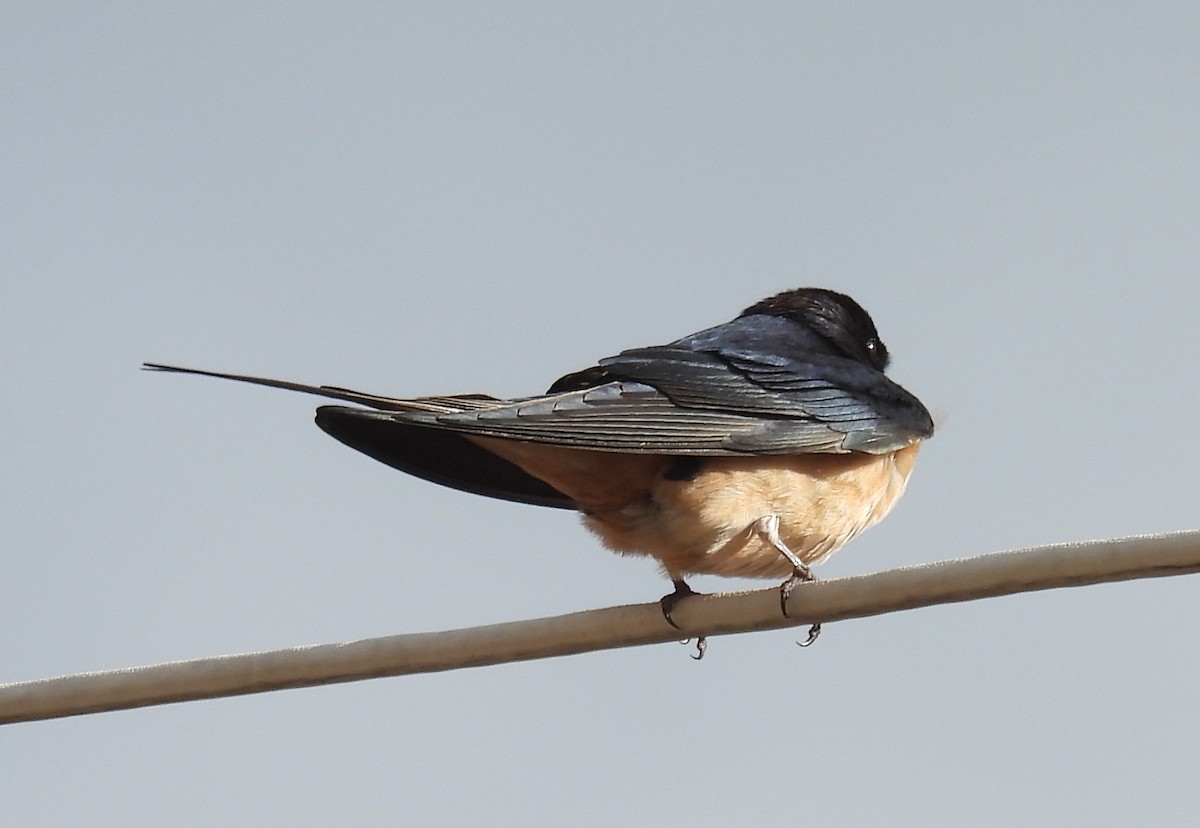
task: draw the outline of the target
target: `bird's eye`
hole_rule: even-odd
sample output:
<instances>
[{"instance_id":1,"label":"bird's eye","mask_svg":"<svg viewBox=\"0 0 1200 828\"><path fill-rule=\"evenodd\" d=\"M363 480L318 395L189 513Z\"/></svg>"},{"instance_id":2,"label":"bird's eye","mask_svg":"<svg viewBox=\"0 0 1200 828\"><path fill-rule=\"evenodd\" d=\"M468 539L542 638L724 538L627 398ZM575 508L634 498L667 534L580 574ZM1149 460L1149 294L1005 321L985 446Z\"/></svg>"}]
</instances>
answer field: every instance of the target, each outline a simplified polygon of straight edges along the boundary
<instances>
[{"instance_id":1,"label":"bird's eye","mask_svg":"<svg viewBox=\"0 0 1200 828\"><path fill-rule=\"evenodd\" d=\"M888 353L886 348L878 337L871 337L864 342L864 346L866 354L866 359L872 366L881 371L885 369L888 363Z\"/></svg>"}]
</instances>

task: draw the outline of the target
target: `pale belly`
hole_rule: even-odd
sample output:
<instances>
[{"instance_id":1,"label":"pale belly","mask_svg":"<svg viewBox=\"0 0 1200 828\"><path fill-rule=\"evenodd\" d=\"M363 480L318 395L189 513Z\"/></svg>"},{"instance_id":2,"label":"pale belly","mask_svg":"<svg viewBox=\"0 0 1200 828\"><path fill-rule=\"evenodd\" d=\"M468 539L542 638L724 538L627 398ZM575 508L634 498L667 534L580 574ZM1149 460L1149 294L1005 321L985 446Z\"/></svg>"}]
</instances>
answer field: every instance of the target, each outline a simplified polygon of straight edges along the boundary
<instances>
[{"instance_id":1,"label":"pale belly","mask_svg":"<svg viewBox=\"0 0 1200 828\"><path fill-rule=\"evenodd\" d=\"M644 498L617 509L587 514L584 521L611 549L623 554L650 555L658 559L672 579L694 573L741 577L784 577L792 573L791 564L753 526L762 516L777 515L780 537L804 563L819 563L865 529L882 519L903 493L920 445L915 443L891 455L841 454L707 458L700 472L688 481L657 480Z\"/></svg>"},{"instance_id":2,"label":"pale belly","mask_svg":"<svg viewBox=\"0 0 1200 828\"><path fill-rule=\"evenodd\" d=\"M753 527L760 518L777 515L781 539L805 563L819 563L855 536L884 517L903 493L920 445L916 442L894 453L878 455L860 453L769 456L705 457L697 473L686 480L667 479L672 457L600 452L473 436L471 440L515 464L570 497L584 514L584 523L617 553L656 557L672 580L691 573L744 577L784 577L792 573L791 563Z\"/></svg>"}]
</instances>

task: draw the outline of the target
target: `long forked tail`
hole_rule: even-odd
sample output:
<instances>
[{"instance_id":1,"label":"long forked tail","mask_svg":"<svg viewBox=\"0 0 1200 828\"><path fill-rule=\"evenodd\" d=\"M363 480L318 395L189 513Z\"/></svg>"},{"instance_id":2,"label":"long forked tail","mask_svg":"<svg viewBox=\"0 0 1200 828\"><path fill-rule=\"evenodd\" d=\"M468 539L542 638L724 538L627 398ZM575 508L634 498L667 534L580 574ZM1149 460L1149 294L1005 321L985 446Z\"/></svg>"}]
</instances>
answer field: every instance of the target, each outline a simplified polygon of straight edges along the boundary
<instances>
[{"instance_id":1,"label":"long forked tail","mask_svg":"<svg viewBox=\"0 0 1200 828\"><path fill-rule=\"evenodd\" d=\"M177 367L153 363L142 364L148 370L206 376L310 394L364 405L380 411L395 412L398 416L339 406L318 407L316 422L321 429L343 443L387 465L433 482L472 493L513 501L574 510L575 504L560 492L453 431L440 430L433 421L437 415L492 408L505 403L501 400L480 394L454 396L395 399L328 386L316 386L266 378Z\"/></svg>"},{"instance_id":2,"label":"long forked tail","mask_svg":"<svg viewBox=\"0 0 1200 828\"><path fill-rule=\"evenodd\" d=\"M410 401L369 394L332 386L318 386L275 379L179 367L147 362L142 367L146 370L205 376L305 393L332 399L356 403L380 410L400 411L413 409Z\"/></svg>"}]
</instances>

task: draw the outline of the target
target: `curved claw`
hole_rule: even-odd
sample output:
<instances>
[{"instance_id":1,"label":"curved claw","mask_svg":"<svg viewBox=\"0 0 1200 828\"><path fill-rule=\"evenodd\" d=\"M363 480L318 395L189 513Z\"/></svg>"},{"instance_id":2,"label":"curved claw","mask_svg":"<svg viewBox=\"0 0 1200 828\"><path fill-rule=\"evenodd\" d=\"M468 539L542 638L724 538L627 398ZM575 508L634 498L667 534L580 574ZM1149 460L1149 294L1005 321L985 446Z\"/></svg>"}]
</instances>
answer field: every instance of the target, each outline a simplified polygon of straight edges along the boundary
<instances>
[{"instance_id":1,"label":"curved claw","mask_svg":"<svg viewBox=\"0 0 1200 828\"><path fill-rule=\"evenodd\" d=\"M801 647L807 647L813 644L819 636L821 631L821 623L816 623L811 626L806 640L802 642L797 641L796 644Z\"/></svg>"},{"instance_id":2,"label":"curved claw","mask_svg":"<svg viewBox=\"0 0 1200 828\"><path fill-rule=\"evenodd\" d=\"M790 617L787 611L787 602L796 586L801 583L812 582L817 580L808 567L804 566L803 568L796 568L791 576L780 585L780 597L781 611L784 617Z\"/></svg>"},{"instance_id":3,"label":"curved claw","mask_svg":"<svg viewBox=\"0 0 1200 828\"><path fill-rule=\"evenodd\" d=\"M697 636L696 643L697 654L690 657L696 660L700 660L704 657L707 647L707 636ZM687 644L692 640L690 639L685 639L682 643Z\"/></svg>"},{"instance_id":4,"label":"curved claw","mask_svg":"<svg viewBox=\"0 0 1200 828\"><path fill-rule=\"evenodd\" d=\"M681 629L673 620L671 614L681 599L688 597L698 595L694 590L681 579L677 579L672 581L675 588L673 592L663 596L659 601L664 619L675 629Z\"/></svg>"}]
</instances>

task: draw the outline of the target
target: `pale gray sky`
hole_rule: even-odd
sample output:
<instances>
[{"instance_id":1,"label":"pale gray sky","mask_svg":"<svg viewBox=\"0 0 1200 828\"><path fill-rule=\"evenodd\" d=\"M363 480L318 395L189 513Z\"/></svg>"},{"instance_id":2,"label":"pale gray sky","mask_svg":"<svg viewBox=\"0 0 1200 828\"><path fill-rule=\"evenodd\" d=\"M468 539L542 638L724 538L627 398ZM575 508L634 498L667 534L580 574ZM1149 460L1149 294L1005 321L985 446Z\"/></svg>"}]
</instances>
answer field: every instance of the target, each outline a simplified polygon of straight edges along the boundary
<instances>
[{"instance_id":1,"label":"pale gray sky","mask_svg":"<svg viewBox=\"0 0 1200 828\"><path fill-rule=\"evenodd\" d=\"M658 343L728 319L749 303L784 288L815 284L849 292L871 311L894 356L893 376L929 404L941 424L895 513L819 570L827 578L1026 545L1200 527L1196 444L1200 229L1200 8L1193 4L473 4L9 4L0 11L1 343L5 357L0 682L291 645L475 625L655 599L668 588L651 563L611 556L569 514L475 498L411 479L340 446L311 425L311 401L281 392L139 372L143 359L339 384L382 393L538 392L556 377L623 348ZM788 632L714 639L702 664L672 645L0 728L0 823L11 825L627 824L1176 825L1200 807L1196 579L1186 577L1029 595L829 625L817 646L801 652ZM743 588L757 582L696 579L698 589Z\"/></svg>"}]
</instances>

